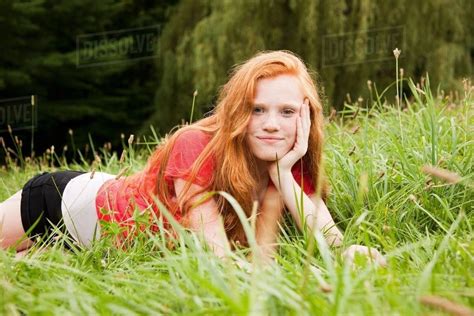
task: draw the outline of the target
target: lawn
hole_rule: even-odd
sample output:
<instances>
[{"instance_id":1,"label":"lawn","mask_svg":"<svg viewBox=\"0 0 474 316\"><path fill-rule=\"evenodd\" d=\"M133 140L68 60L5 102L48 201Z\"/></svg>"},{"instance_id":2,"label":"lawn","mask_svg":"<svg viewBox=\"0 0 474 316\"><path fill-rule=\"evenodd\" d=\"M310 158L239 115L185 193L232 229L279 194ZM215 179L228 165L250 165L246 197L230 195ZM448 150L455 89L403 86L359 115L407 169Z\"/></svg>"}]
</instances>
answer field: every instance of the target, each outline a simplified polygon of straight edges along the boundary
<instances>
[{"instance_id":1,"label":"lawn","mask_svg":"<svg viewBox=\"0 0 474 316\"><path fill-rule=\"evenodd\" d=\"M196 236L183 232L177 241L175 249L168 249L165 236L144 231L126 250L111 246L111 239L105 238L88 249L81 249L62 235L40 241L24 258L17 258L12 251L0 251L0 310L7 315L69 314L92 315L96 314L287 315L415 315L437 313L464 315L474 306L474 234L474 149L473 88L469 82L459 97L435 93L426 80L423 85L410 84L411 97L404 100L400 107L374 91L372 100L359 100L335 115L328 115L326 120L325 169L331 188L328 205L338 224L345 232L345 246L357 243L377 248L387 256L388 267L378 267L359 257L352 266L341 259L340 250L328 247L319 233L315 239L308 232L298 233L289 219L283 221L278 254L274 265L260 265L256 259L243 268L214 257ZM126 167L129 174L142 168L153 145L143 140L129 144L124 140L127 153L121 160L110 147L92 148L100 157L90 164L84 161L68 165L57 151L51 150L34 160L19 158L10 152L11 162L0 171L0 201L21 188L28 178L42 170L72 169L83 170L95 169L116 174ZM244 257L243 251L234 255Z\"/></svg>"}]
</instances>

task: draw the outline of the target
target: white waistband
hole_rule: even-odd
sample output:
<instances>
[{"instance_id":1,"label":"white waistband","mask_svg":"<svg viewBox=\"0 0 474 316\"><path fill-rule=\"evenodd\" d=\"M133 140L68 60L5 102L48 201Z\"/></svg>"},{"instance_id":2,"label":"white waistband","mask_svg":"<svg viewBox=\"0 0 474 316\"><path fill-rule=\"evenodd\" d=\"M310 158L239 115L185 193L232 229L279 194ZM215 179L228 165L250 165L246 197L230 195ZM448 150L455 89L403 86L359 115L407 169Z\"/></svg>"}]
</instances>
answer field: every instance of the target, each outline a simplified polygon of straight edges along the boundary
<instances>
[{"instance_id":1,"label":"white waistband","mask_svg":"<svg viewBox=\"0 0 474 316\"><path fill-rule=\"evenodd\" d=\"M80 175L74 178L67 184L63 193L61 209L65 225L69 233L81 244L86 246L90 246L92 240L100 238L100 228L98 224L98 219L96 211L96 196L100 188L106 181L115 177L114 175L96 171L91 179L91 172Z\"/></svg>"}]
</instances>

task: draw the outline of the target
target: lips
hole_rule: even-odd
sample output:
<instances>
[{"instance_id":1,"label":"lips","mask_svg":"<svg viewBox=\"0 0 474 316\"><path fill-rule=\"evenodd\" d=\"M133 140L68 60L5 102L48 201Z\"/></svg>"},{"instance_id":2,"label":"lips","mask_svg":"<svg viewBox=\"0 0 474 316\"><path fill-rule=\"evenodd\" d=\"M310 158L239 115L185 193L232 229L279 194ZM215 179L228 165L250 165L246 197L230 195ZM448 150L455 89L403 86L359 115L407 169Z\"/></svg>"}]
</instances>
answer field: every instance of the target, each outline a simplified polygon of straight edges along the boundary
<instances>
[{"instance_id":1,"label":"lips","mask_svg":"<svg viewBox=\"0 0 474 316\"><path fill-rule=\"evenodd\" d=\"M277 142L283 140L283 138L273 137L267 136L269 137L256 137L263 142L267 143L271 143L272 144Z\"/></svg>"}]
</instances>

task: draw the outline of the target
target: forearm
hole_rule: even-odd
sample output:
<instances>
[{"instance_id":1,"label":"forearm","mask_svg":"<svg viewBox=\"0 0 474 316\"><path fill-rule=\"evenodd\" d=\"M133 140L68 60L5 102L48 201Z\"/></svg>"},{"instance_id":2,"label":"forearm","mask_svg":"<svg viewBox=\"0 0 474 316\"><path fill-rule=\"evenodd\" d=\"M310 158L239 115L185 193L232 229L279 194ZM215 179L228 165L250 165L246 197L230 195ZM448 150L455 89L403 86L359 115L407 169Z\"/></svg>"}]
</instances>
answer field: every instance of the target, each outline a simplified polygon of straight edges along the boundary
<instances>
[{"instance_id":1,"label":"forearm","mask_svg":"<svg viewBox=\"0 0 474 316\"><path fill-rule=\"evenodd\" d=\"M223 258L227 256L227 250L230 249L227 237L226 236L222 222L219 221L219 223L208 225L204 230L204 237L206 242L215 255L220 258Z\"/></svg>"},{"instance_id":2,"label":"forearm","mask_svg":"<svg viewBox=\"0 0 474 316\"><path fill-rule=\"evenodd\" d=\"M337 228L333 219L323 201L319 199L314 203L301 188L299 183L294 179L292 173L289 171L280 173L280 182L277 176L271 178L273 182L279 191L287 208L295 220L297 225L300 229L304 229L303 222L308 228L315 233L318 230L323 232L329 245L335 246L339 246L342 244L343 236L339 229Z\"/></svg>"},{"instance_id":3,"label":"forearm","mask_svg":"<svg viewBox=\"0 0 474 316\"><path fill-rule=\"evenodd\" d=\"M202 235L212 251L219 257L225 257L228 250L230 249L228 241L224 228L223 222L214 199L205 198L206 194L202 193L194 197L191 204L196 203L199 205L191 208L186 215L185 224L188 228L197 233ZM187 182L182 179L178 178L174 180L176 196L181 198L183 192ZM203 188L195 184L191 184L189 193L192 197L192 193L197 192L202 192Z\"/></svg>"},{"instance_id":4,"label":"forearm","mask_svg":"<svg viewBox=\"0 0 474 316\"><path fill-rule=\"evenodd\" d=\"M279 223L283 210L283 206L279 198L279 193L274 189L268 188L272 192L267 192L267 196L271 195L271 197L266 198L262 206L261 211L257 218L256 229L256 240L265 261L271 261L274 257L277 247L277 241L279 229Z\"/></svg>"},{"instance_id":5,"label":"forearm","mask_svg":"<svg viewBox=\"0 0 474 316\"><path fill-rule=\"evenodd\" d=\"M257 233L256 240L259 247L260 253L265 260L273 258L276 252L277 244L276 245L277 237L277 231L273 227L269 229L261 227L259 229L257 226ZM261 224L264 225L266 224Z\"/></svg>"},{"instance_id":6,"label":"forearm","mask_svg":"<svg viewBox=\"0 0 474 316\"><path fill-rule=\"evenodd\" d=\"M205 242L216 256L221 258L226 257L227 253L230 248L229 243L224 228L222 219L219 215L208 211L210 210L204 207L193 209L189 215L189 228L196 233L201 234Z\"/></svg>"}]
</instances>

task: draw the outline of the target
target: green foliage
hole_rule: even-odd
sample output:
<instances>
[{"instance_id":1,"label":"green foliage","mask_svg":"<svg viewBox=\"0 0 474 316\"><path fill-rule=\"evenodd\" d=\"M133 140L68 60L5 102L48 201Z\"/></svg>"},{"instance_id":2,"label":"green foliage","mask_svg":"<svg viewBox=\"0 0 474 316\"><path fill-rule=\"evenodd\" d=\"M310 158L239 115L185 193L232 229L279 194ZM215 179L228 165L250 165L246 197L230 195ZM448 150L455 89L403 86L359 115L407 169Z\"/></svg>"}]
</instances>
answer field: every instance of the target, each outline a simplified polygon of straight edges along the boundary
<instances>
[{"instance_id":1,"label":"green foliage","mask_svg":"<svg viewBox=\"0 0 474 316\"><path fill-rule=\"evenodd\" d=\"M104 1L78 0L59 2L48 0L11 1L0 0L0 85L0 99L38 94L39 108L35 145L37 154L53 144L58 148L68 144L68 129L74 129L78 148L87 143L90 132L98 143L119 139L120 133L148 133L151 123L161 135L190 116L190 108L194 90L200 91L196 101L195 120L212 109L220 86L227 81L230 68L262 50L288 49L300 55L311 69L318 72L319 87L326 96L326 106L343 109L347 91L355 101L360 96L366 100L371 96L364 79L369 79L383 87L393 82L392 51L395 45L402 50L400 65L405 71L405 77L419 78L429 71L433 85L447 91L459 88L458 79L472 74L473 17L472 0L410 2L406 0L395 2L295 0L247 1L172 0L146 1L108 0ZM135 60L131 55L123 56L128 62L82 67L77 66L77 41L82 35L144 27L158 25L162 33L153 59ZM337 48L328 50L328 41L335 38ZM29 133L18 133L28 147ZM410 98L410 92L405 85L404 93ZM337 63L330 62L335 56Z\"/></svg>"},{"instance_id":2,"label":"green foliage","mask_svg":"<svg viewBox=\"0 0 474 316\"><path fill-rule=\"evenodd\" d=\"M418 78L429 71L434 87L440 84L442 89L448 90L459 89L458 79L472 74L473 31L471 22L473 18L472 0L418 2L400 1L396 2L344 1L340 0L332 1L191 1L183 0L174 9L163 31L161 46L161 57L156 64L160 81L155 100L156 111L144 128L152 123L166 131L184 118L188 118L193 91L198 88L198 115L206 112L214 106L219 86L227 82L229 69L262 50L288 49L300 55L311 68L319 73L320 89L324 89L328 106L343 109L346 91L356 100L360 96L368 100L369 94L366 83L360 78L367 78L381 86L386 86L393 81L394 75L392 50L397 47L402 50L400 64L406 76ZM339 45L335 49L327 50L330 40ZM404 94L410 95L410 91L405 89Z\"/></svg>"},{"instance_id":3,"label":"green foliage","mask_svg":"<svg viewBox=\"0 0 474 316\"><path fill-rule=\"evenodd\" d=\"M76 143L81 146L88 142L88 133L92 133L96 141L101 142L116 140L121 133L129 133L142 124L152 110L156 80L152 59L138 61L124 55L125 61L111 64L99 64L83 67L78 58L81 53L79 42L85 35L106 32L154 26L161 28L166 19L166 9L175 1L161 1L157 3L138 1L106 0L108 1L74 0L65 2L47 1L28 1L14 2L1 0L0 4L1 12L0 25L3 31L0 40L0 95L1 99L37 94L39 103L36 151L41 152L47 147L54 145L61 147L67 144L68 129L75 129ZM28 141L28 137L23 137L24 141Z\"/></svg>"},{"instance_id":4,"label":"green foliage","mask_svg":"<svg viewBox=\"0 0 474 316\"><path fill-rule=\"evenodd\" d=\"M340 250L329 248L319 232L314 241L310 234L298 233L291 221L283 222L276 264L265 266L251 262L241 268L215 257L198 236L185 231L178 225L179 238L173 239L166 235L161 222L154 218L160 228L156 234L147 228L129 241L127 249L115 247L113 238L120 233L118 227L104 227L110 233L88 249L81 249L63 234L56 243L50 238L36 244L26 257L16 258L12 252L0 250L0 311L6 314L179 314L242 315L251 314L330 315L427 314L434 311L420 303L420 297L427 294L440 296L462 305L472 307L473 273L474 178L473 87L469 84L458 101L441 94L433 96L427 80L424 85L409 83L415 100L405 103L401 112L379 98L373 100L373 107L366 109L357 103L347 105L341 113L326 123L325 167L332 189L328 206L345 232L345 247L355 242L380 249L389 260L386 268L376 267L358 257L354 266L343 263L339 255ZM132 173L142 168L150 151L159 139L150 142L126 145L126 155L121 159L107 148L96 148L102 159L91 166L84 162L76 165L61 164L61 168L89 170L93 167L114 174L125 167ZM46 154L21 169L15 164L11 164L8 171L0 171L0 201L17 191L28 178L40 169L50 170L53 158L56 165L65 160ZM421 171L422 165L431 165L455 172L462 178L457 184L450 184ZM231 258L243 258L247 252L238 251ZM134 218L143 225L145 217L137 213ZM252 225L246 225L246 233L255 234ZM166 217L170 216L164 209L160 208ZM236 204L237 213L244 214ZM170 241L175 249L167 247Z\"/></svg>"}]
</instances>

